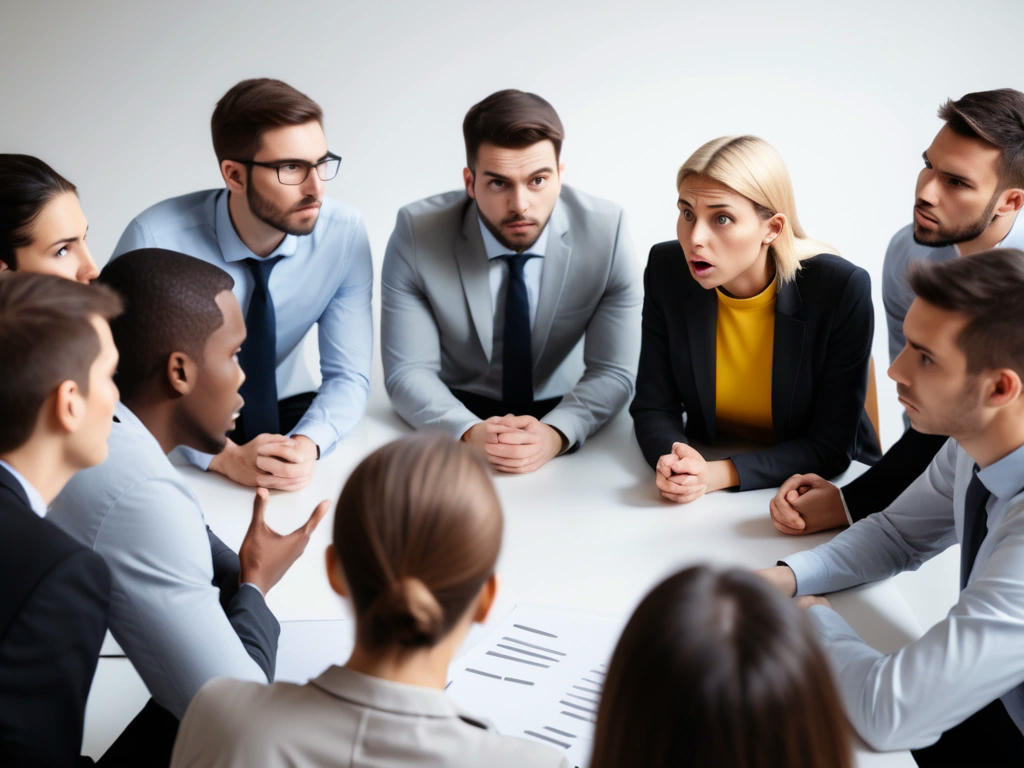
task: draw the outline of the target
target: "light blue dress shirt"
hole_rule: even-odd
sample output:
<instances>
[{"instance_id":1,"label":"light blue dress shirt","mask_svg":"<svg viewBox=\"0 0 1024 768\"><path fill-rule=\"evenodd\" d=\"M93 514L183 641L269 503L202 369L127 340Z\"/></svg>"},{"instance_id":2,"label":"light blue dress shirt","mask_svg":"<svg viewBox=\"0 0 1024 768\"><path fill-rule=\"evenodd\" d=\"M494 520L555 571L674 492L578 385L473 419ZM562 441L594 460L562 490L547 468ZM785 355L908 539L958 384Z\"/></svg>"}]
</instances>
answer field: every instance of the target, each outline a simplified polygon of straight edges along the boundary
<instances>
[{"instance_id":1,"label":"light blue dress shirt","mask_svg":"<svg viewBox=\"0 0 1024 768\"><path fill-rule=\"evenodd\" d=\"M129 408L119 402L110 436L108 458L100 465L77 473L52 503L48 519L104 558L112 574L109 628L157 702L180 718L195 694L206 681L219 675L266 683L267 677L246 649L221 606L219 590L211 583L214 577L210 543L203 513L195 495L168 459L156 439Z\"/></svg>"},{"instance_id":2,"label":"light blue dress shirt","mask_svg":"<svg viewBox=\"0 0 1024 768\"><path fill-rule=\"evenodd\" d=\"M967 584L945 619L929 629L921 638L888 655L869 647L836 612L821 605L807 611L828 652L850 722L866 742L877 749L918 748L935 742L942 733L999 697L1018 728L1024 731L1024 445L977 473L991 495L986 505L988 532L979 550ZM796 576L798 594L824 594L871 582L917 567L963 538L965 494L976 462L955 440L949 439L925 471L889 507L858 522L826 544L784 559Z\"/></svg>"},{"instance_id":3,"label":"light blue dress shirt","mask_svg":"<svg viewBox=\"0 0 1024 768\"><path fill-rule=\"evenodd\" d=\"M321 456L326 455L364 414L368 395L373 339L371 303L372 267L368 238L361 217L353 208L325 198L313 232L306 236L286 235L273 254L283 257L270 274L269 287L275 309L278 398L318 389L316 398L290 434L304 434L320 447ZM228 190L206 190L166 200L142 212L129 224L115 248L114 257L137 248L154 247L174 250L202 259L227 271L235 280L233 291L245 314L252 291L253 277L243 260L255 256L237 235L228 212ZM313 324L317 324L322 381L318 387L306 371L301 343ZM207 469L211 456L186 449L184 454L197 465Z\"/></svg>"},{"instance_id":4,"label":"light blue dress shirt","mask_svg":"<svg viewBox=\"0 0 1024 768\"><path fill-rule=\"evenodd\" d=\"M0 460L0 466L7 470L18 482L24 491L29 502L30 508L41 518L46 516L47 508L46 504L42 496L34 486L19 472L11 465L4 460Z\"/></svg>"}]
</instances>

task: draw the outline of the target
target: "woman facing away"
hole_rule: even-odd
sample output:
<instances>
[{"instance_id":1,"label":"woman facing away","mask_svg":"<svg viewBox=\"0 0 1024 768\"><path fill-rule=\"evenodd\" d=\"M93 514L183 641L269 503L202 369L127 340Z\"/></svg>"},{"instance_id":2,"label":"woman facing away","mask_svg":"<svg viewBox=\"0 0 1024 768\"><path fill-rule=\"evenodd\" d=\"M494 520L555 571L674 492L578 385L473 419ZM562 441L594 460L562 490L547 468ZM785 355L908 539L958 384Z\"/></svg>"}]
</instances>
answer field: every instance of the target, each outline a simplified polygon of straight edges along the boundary
<instances>
[{"instance_id":1,"label":"woman facing away","mask_svg":"<svg viewBox=\"0 0 1024 768\"><path fill-rule=\"evenodd\" d=\"M721 137L703 145L683 164L677 175L678 206L677 241L654 245L646 268L641 349L635 397L630 408L640 448L655 471L656 484L663 497L674 502L691 502L708 491L726 488L750 489L775 486L794 473L812 472L831 477L845 470L853 458L872 464L880 455L878 440L864 409L873 327L869 274L806 237L797 218L790 177L778 152L760 137ZM711 445L723 439L754 443L754 448L708 462L690 441Z\"/></svg>"},{"instance_id":2,"label":"woman facing away","mask_svg":"<svg viewBox=\"0 0 1024 768\"><path fill-rule=\"evenodd\" d=\"M327 548L327 572L333 590L352 601L356 624L355 648L345 666L333 666L306 684L276 683L269 686L227 679L214 679L197 693L182 721L173 756L172 766L265 767L288 766L447 766L460 767L567 766L563 757L551 747L494 733L475 720L460 715L443 690L450 661L474 621L484 621L496 595L497 581L494 569L501 543L504 518L484 460L470 447L441 434L420 433L387 444L362 461L346 482L336 509L332 545Z\"/></svg>"},{"instance_id":3,"label":"woman facing away","mask_svg":"<svg viewBox=\"0 0 1024 768\"><path fill-rule=\"evenodd\" d=\"M0 154L0 270L9 269L54 275L86 284L98 276L99 270L92 258L86 242L88 225L79 203L75 186L38 158L17 154Z\"/></svg>"},{"instance_id":4,"label":"woman facing away","mask_svg":"<svg viewBox=\"0 0 1024 768\"><path fill-rule=\"evenodd\" d=\"M646 596L629 620L610 661L599 709L590 768L625 768L635 766L686 768L853 768L848 728L826 658L803 612L758 576L738 569L720 570L698 565L669 577Z\"/></svg>"}]
</instances>

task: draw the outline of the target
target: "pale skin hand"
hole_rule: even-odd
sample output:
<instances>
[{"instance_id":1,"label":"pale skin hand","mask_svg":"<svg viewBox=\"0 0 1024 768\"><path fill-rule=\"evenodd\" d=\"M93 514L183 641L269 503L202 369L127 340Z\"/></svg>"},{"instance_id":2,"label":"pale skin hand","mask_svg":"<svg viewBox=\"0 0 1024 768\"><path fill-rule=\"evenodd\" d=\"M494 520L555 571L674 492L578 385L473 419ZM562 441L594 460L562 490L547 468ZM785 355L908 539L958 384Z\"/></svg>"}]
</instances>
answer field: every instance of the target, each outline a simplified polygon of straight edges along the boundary
<instances>
[{"instance_id":1,"label":"pale skin hand","mask_svg":"<svg viewBox=\"0 0 1024 768\"><path fill-rule=\"evenodd\" d=\"M239 445L228 439L224 449L211 460L210 469L217 472L242 485L289 491L299 490L307 486L312 479L317 455L317 447L311 440L303 435L287 436L266 433L259 435L243 445Z\"/></svg>"},{"instance_id":2,"label":"pale skin hand","mask_svg":"<svg viewBox=\"0 0 1024 768\"><path fill-rule=\"evenodd\" d=\"M707 492L735 486L739 484L738 472L731 460L720 460L707 462L697 450L685 443L675 442L672 446L672 453L661 456L656 465L656 484L663 498L676 503L688 503L696 500Z\"/></svg>"},{"instance_id":3,"label":"pale skin hand","mask_svg":"<svg viewBox=\"0 0 1024 768\"><path fill-rule=\"evenodd\" d=\"M765 579L786 597L794 597L796 590L796 582L795 575L789 567L784 565L780 565L764 569L756 570L755 574Z\"/></svg>"},{"instance_id":4,"label":"pale skin hand","mask_svg":"<svg viewBox=\"0 0 1024 768\"><path fill-rule=\"evenodd\" d=\"M814 605L821 605L828 608L832 608L830 601L823 596L811 595L807 595L796 598L797 606L806 611L810 607Z\"/></svg>"},{"instance_id":5,"label":"pale skin hand","mask_svg":"<svg viewBox=\"0 0 1024 768\"><path fill-rule=\"evenodd\" d=\"M463 434L461 439L473 445L482 451L493 469L508 473L526 473L534 471L566 449L565 440L557 430L533 417L509 414L490 418L473 426Z\"/></svg>"},{"instance_id":6,"label":"pale skin hand","mask_svg":"<svg viewBox=\"0 0 1024 768\"><path fill-rule=\"evenodd\" d=\"M835 485L816 474L803 474L790 477L781 486L769 505L773 524L780 532L792 535L807 534L838 527L845 527L848 523L839 490Z\"/></svg>"},{"instance_id":7,"label":"pale skin hand","mask_svg":"<svg viewBox=\"0 0 1024 768\"><path fill-rule=\"evenodd\" d=\"M329 503L326 499L317 505L307 522L288 535L280 535L265 524L265 516L269 495L267 489L259 488L254 499L252 520L238 552L240 563L240 581L254 584L265 594L278 582L304 550L314 530L328 511Z\"/></svg>"}]
</instances>

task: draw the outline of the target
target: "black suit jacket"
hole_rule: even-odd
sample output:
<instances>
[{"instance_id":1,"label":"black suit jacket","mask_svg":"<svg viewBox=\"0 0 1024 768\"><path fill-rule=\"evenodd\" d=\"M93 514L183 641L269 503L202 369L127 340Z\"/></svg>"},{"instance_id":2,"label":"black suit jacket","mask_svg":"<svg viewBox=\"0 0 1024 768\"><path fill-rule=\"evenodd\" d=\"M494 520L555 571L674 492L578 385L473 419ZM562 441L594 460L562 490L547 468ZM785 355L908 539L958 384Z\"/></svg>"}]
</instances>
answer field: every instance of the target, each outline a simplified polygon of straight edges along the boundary
<instances>
[{"instance_id":1,"label":"black suit jacket","mask_svg":"<svg viewBox=\"0 0 1024 768\"><path fill-rule=\"evenodd\" d=\"M897 498L926 468L948 438L943 435L924 434L910 428L882 457L875 465L845 486L842 491L847 508L854 522L885 508Z\"/></svg>"},{"instance_id":2,"label":"black suit jacket","mask_svg":"<svg viewBox=\"0 0 1024 768\"><path fill-rule=\"evenodd\" d=\"M0 766L68 766L77 764L82 742L84 709L107 625L110 585L110 574L102 558L35 513L31 509L20 483L5 469L0 467L0 666Z\"/></svg>"},{"instance_id":3,"label":"black suit jacket","mask_svg":"<svg viewBox=\"0 0 1024 768\"><path fill-rule=\"evenodd\" d=\"M731 456L739 474L741 490L775 486L796 472L816 472L829 478L845 470L853 458L872 464L880 455L878 440L863 407L873 331L873 313L868 272L833 254L820 254L804 261L795 279L777 286L772 373L772 417L775 445ZM716 443L715 397L717 309L717 292L704 289L691 277L678 241L654 245L646 268L641 351L635 397L630 408L640 449L653 468L660 456L670 452L673 441Z\"/></svg>"}]
</instances>

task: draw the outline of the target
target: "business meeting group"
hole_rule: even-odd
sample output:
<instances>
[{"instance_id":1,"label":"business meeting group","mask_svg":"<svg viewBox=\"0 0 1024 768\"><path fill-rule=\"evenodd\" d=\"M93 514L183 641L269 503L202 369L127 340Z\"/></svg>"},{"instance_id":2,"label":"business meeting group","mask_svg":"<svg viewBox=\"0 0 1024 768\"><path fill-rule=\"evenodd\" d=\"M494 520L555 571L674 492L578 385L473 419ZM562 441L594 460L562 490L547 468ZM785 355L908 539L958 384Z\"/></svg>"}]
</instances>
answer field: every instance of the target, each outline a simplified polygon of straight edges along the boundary
<instances>
[{"instance_id":1,"label":"business meeting group","mask_svg":"<svg viewBox=\"0 0 1024 768\"><path fill-rule=\"evenodd\" d=\"M463 712L445 690L451 663L473 625L493 614L505 523L494 474L528 474L563 455L588 450L587 440L628 406L637 442L614 450L643 453L659 504L684 506L715 492L776 489L764 515L780 538L840 529L829 541L755 570L695 563L663 579L635 607L603 672L589 767L851 768L856 738L876 750L909 750L919 766L1024 765L1024 223L1024 93L1009 88L971 92L938 105L939 132L921 138L923 166L906 198L913 220L891 237L880 276L890 361L906 431L885 453L867 407L875 315L869 273L803 230L785 163L776 148L753 134L716 137L695 148L676 173L676 238L651 246L641 285L623 208L562 183L563 124L552 105L536 94L508 88L486 96L464 114L465 184L398 209L380 270L379 351L390 406L411 430L367 455L346 479L339 498L304 511L301 527L281 534L265 522L269 498L301 490L366 413L374 348L374 270L366 228L356 208L324 196L343 160L328 147L320 105L283 81L260 77L237 82L216 102L209 125L223 186L157 202L129 221L101 271L87 247L87 219L75 184L34 155L0 154L0 755L0 766L172 766L182 768L569 766L564 749L494 730L487 711ZM265 600L322 524L333 528L321 577L353 610L355 639L351 657L305 683L274 682L280 624ZM955 543L960 545L959 595L943 619L892 653L873 649L833 608L828 595L916 568ZM108 629L147 688L150 699L96 762L82 754L85 707ZM253 490L251 521L237 553L212 531L181 462ZM318 347L321 380L305 382L295 373L310 337ZM855 462L869 467L843 488L832 482ZM723 459L706 446L742 445Z\"/></svg>"}]
</instances>

